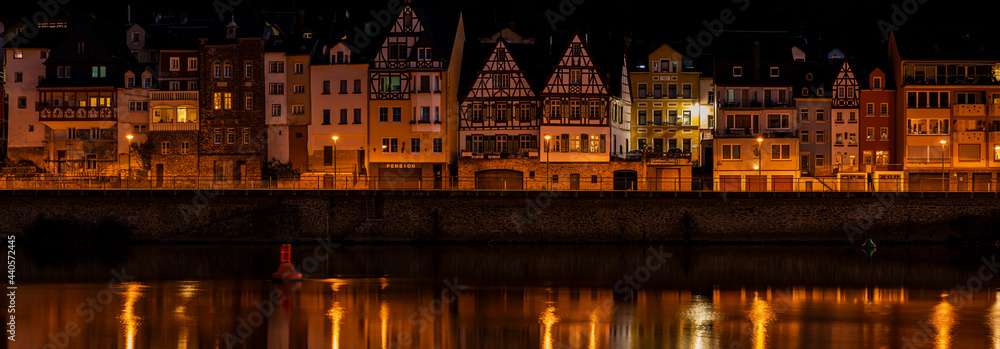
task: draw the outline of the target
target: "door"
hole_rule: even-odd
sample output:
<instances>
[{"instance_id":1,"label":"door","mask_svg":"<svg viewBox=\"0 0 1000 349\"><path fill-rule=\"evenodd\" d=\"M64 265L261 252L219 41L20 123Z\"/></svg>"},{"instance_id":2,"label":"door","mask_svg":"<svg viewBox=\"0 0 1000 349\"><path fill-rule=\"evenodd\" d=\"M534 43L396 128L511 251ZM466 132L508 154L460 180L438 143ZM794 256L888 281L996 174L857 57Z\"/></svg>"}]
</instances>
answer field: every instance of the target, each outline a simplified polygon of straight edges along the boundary
<instances>
[{"instance_id":1,"label":"door","mask_svg":"<svg viewBox=\"0 0 1000 349\"><path fill-rule=\"evenodd\" d=\"M579 190L580 188L580 174L570 174L570 190Z\"/></svg>"},{"instance_id":2,"label":"door","mask_svg":"<svg viewBox=\"0 0 1000 349\"><path fill-rule=\"evenodd\" d=\"M720 183L719 187L721 191L727 192L736 191L741 191L741 177L738 175L724 175L719 177Z\"/></svg>"},{"instance_id":3,"label":"door","mask_svg":"<svg viewBox=\"0 0 1000 349\"><path fill-rule=\"evenodd\" d=\"M234 185L239 185L242 181L242 173L244 165L244 161L238 161L234 163L232 171L232 180Z\"/></svg>"},{"instance_id":4,"label":"door","mask_svg":"<svg viewBox=\"0 0 1000 349\"><path fill-rule=\"evenodd\" d=\"M476 172L476 189L501 190L523 190L524 184L523 172L511 170L485 170ZM440 181L436 180L436 186Z\"/></svg>"},{"instance_id":5,"label":"door","mask_svg":"<svg viewBox=\"0 0 1000 349\"><path fill-rule=\"evenodd\" d=\"M751 175L746 177L748 191L755 192L762 192L767 191L767 175Z\"/></svg>"},{"instance_id":6,"label":"door","mask_svg":"<svg viewBox=\"0 0 1000 349\"><path fill-rule=\"evenodd\" d=\"M654 188L655 190L670 191L677 191L681 189L679 181L680 179L680 169L674 168L660 168L656 170L656 180Z\"/></svg>"},{"instance_id":7,"label":"door","mask_svg":"<svg viewBox=\"0 0 1000 349\"><path fill-rule=\"evenodd\" d=\"M157 164L156 167L156 187L161 188L163 187L164 165L162 164Z\"/></svg>"},{"instance_id":8,"label":"door","mask_svg":"<svg viewBox=\"0 0 1000 349\"><path fill-rule=\"evenodd\" d=\"M443 164L433 164L434 178L434 189L442 189ZM523 176L522 174L521 186L522 187L518 189L523 189Z\"/></svg>"},{"instance_id":9,"label":"door","mask_svg":"<svg viewBox=\"0 0 1000 349\"><path fill-rule=\"evenodd\" d=\"M613 185L614 190L635 190L637 187L637 171L631 170L616 170L613 174L614 178Z\"/></svg>"},{"instance_id":10,"label":"door","mask_svg":"<svg viewBox=\"0 0 1000 349\"><path fill-rule=\"evenodd\" d=\"M793 176L787 175L771 175L772 182L772 186L774 191L793 191L793 183L794 181Z\"/></svg>"},{"instance_id":11,"label":"door","mask_svg":"<svg viewBox=\"0 0 1000 349\"><path fill-rule=\"evenodd\" d=\"M418 168L404 168L402 169L380 169L379 174L379 189L397 190L400 189L423 189L421 184L422 174L422 169Z\"/></svg>"}]
</instances>

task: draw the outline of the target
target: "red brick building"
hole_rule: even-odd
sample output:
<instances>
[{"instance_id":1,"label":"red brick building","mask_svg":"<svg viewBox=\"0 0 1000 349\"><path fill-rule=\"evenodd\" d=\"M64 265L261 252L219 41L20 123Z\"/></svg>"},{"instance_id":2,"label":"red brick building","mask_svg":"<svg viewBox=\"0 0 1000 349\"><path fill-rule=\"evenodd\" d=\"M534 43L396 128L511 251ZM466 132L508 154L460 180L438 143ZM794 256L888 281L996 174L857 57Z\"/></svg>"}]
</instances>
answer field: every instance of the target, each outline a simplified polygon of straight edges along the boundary
<instances>
[{"instance_id":1,"label":"red brick building","mask_svg":"<svg viewBox=\"0 0 1000 349\"><path fill-rule=\"evenodd\" d=\"M895 111L895 91L892 87L892 82L881 69L877 68L869 71L859 73L858 79L861 86L860 99L861 116L859 126L861 163L871 172L870 165L876 165L875 170L881 170L893 162L893 137L894 128L893 123Z\"/></svg>"}]
</instances>

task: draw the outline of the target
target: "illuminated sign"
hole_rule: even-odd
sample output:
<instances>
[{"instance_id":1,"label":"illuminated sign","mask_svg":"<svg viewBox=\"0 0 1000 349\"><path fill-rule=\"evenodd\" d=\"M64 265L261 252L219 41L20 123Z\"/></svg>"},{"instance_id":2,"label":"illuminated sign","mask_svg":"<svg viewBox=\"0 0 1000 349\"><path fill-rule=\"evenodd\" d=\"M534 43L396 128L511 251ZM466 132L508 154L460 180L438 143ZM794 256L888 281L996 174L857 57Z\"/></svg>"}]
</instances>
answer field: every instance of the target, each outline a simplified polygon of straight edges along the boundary
<instances>
[{"instance_id":1,"label":"illuminated sign","mask_svg":"<svg viewBox=\"0 0 1000 349\"><path fill-rule=\"evenodd\" d=\"M399 164L386 164L385 167L387 169L414 169L418 167L417 164L397 163Z\"/></svg>"}]
</instances>

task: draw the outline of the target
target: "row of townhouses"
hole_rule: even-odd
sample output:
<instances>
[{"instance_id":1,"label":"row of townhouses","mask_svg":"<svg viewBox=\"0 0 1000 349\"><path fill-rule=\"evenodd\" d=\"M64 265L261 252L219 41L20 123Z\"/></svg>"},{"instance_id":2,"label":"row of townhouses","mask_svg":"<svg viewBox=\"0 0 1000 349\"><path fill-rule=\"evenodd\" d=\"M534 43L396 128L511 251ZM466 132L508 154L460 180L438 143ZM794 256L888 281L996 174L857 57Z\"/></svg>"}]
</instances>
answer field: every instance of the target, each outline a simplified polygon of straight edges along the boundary
<instances>
[{"instance_id":1,"label":"row of townhouses","mask_svg":"<svg viewBox=\"0 0 1000 349\"><path fill-rule=\"evenodd\" d=\"M327 187L534 189L613 189L761 191L880 190L994 190L1000 163L1000 53L982 30L895 31L881 52L854 52L849 42L811 40L782 32L724 32L712 46L713 53L690 57L677 50L679 43L591 37L584 33L525 36L512 25L485 33L467 32L461 12L416 9L407 0L387 23L370 22L357 29L342 23L311 23L302 12L228 13L225 21L158 16L154 23L113 25L92 16L63 12L43 23L16 23L3 28L3 65L0 106L0 153L10 167L31 164L41 173L63 176L143 176L157 185L180 178L233 182L259 179L281 163ZM349 31L372 34L362 40Z\"/></svg>"}]
</instances>

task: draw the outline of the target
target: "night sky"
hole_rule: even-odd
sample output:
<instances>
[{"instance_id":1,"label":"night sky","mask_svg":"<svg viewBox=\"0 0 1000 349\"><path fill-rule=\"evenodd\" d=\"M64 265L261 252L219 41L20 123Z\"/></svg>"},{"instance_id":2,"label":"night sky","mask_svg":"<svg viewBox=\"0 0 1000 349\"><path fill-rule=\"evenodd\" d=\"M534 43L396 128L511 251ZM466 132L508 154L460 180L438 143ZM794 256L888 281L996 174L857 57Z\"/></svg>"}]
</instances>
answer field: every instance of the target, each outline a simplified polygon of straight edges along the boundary
<instances>
[{"instance_id":1,"label":"night sky","mask_svg":"<svg viewBox=\"0 0 1000 349\"><path fill-rule=\"evenodd\" d=\"M906 15L906 22L900 27L974 27L997 28L996 14L1000 8L1000 2L989 1L897 0L844 0L840 1L794 0L659 1L647 0L513 0L499 1L463 0L414 0L414 6L460 8L465 11L468 30L491 32L515 20L520 31L540 37L552 30L544 13L551 10L558 14L560 5L580 2L564 21L557 24L557 31L584 31L596 35L605 34L619 36L631 33L633 37L657 40L680 41L703 30L702 21L718 19L722 9L734 9L736 20L726 29L751 30L784 30L814 38L852 39L860 47L880 44L882 37L877 23L881 18L892 24L893 5L906 9L918 4L915 13ZM217 17L213 1L224 4L228 2L273 11L306 10L309 18L317 16L333 16L334 9L351 9L353 19L370 19L369 10L385 8L386 1L304 0L263 1L259 0L179 0L165 1L107 0L69 0L67 7L76 11L94 13L111 22L122 22L127 4L132 4L135 22L149 21L156 10L166 13L187 13L194 18ZM6 1L0 19L10 22L41 9L34 1Z\"/></svg>"}]
</instances>

